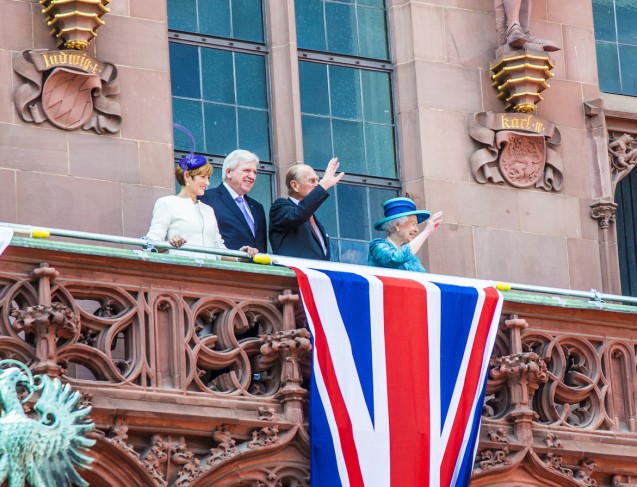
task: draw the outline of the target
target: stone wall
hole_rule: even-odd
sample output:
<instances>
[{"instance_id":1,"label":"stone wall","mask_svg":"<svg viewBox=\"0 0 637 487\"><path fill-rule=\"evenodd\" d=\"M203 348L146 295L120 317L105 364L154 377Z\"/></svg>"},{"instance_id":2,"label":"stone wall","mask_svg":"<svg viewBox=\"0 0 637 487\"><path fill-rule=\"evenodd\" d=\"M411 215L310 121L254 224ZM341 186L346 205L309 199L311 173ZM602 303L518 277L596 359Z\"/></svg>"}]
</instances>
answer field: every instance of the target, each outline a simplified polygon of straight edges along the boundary
<instances>
[{"instance_id":1,"label":"stone wall","mask_svg":"<svg viewBox=\"0 0 637 487\"><path fill-rule=\"evenodd\" d=\"M590 216L590 190L584 101L599 98L591 2L534 0L531 27L534 35L556 41L564 49L550 54L556 65L549 89L543 92L544 100L539 104L538 115L557 124L562 135L562 142L558 149L563 162L564 184L558 193L537 189L517 189L505 184L477 184L469 168L469 157L478 147L467 134L467 122L472 113L485 111L504 112L504 103L498 100L490 78L489 66L494 60L497 46L493 1L413 1L395 0L390 2L396 79L396 109L398 114L400 155L404 188L429 210L444 210L446 220L441 232L430 240L428 250L429 269L433 272L577 289L602 288L601 270L597 223Z\"/></svg>"},{"instance_id":2,"label":"stone wall","mask_svg":"<svg viewBox=\"0 0 637 487\"><path fill-rule=\"evenodd\" d=\"M82 129L69 132L55 127L47 121L37 124L24 122L14 107L13 94L23 80L12 70L12 60L23 50L56 48L56 42L50 35L37 0L0 0L0 146L2 153L0 164L0 221L12 222L119 235L138 236L146 233L154 200L174 191L174 178L172 174L172 119L165 1L115 0L110 5L111 13L104 17L105 25L99 29L97 37L87 51L101 61L115 64L119 72L123 123L119 132L112 135L99 135Z\"/></svg>"}]
</instances>

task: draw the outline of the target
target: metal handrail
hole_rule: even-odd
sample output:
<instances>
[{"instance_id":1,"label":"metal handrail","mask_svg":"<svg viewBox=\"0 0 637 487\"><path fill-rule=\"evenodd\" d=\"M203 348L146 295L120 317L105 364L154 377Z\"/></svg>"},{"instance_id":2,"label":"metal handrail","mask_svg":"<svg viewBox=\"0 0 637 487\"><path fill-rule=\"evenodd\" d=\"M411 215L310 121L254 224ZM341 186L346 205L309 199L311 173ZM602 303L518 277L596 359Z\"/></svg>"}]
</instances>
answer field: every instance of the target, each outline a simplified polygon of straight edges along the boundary
<instances>
[{"instance_id":1,"label":"metal handrail","mask_svg":"<svg viewBox=\"0 0 637 487\"><path fill-rule=\"evenodd\" d=\"M147 250L175 250L176 248L165 242L154 242L145 238L139 238L123 237L104 234L85 232L0 222L0 227L12 228L14 232L36 238L47 238L51 236L56 236L114 243L142 247ZM521 291L535 293L559 295L580 298L585 298L594 303L599 304L608 301L616 301L637 305L637 297L601 293L594 289L585 291L502 282L494 282L494 286L501 291ZM178 249L180 250L246 259L250 259L246 252L234 250L213 248L186 244ZM259 254L252 258L253 262L261 264L276 264L276 260L268 254Z\"/></svg>"},{"instance_id":2,"label":"metal handrail","mask_svg":"<svg viewBox=\"0 0 637 487\"><path fill-rule=\"evenodd\" d=\"M177 248L166 242L156 242L146 238L138 238L124 237L95 233L34 226L0 222L0 227L7 227L12 229L16 233L42 239L52 236L64 237L120 244L141 247L148 251L169 250L176 250ZM186 244L178 248L178 250L246 259L250 260L250 258L246 252L236 250L224 249ZM270 255L261 253L256 255L251 259L253 262L261 264L272 264Z\"/></svg>"},{"instance_id":3,"label":"metal handrail","mask_svg":"<svg viewBox=\"0 0 637 487\"><path fill-rule=\"evenodd\" d=\"M495 287L501 291L512 291L510 290L547 294L561 295L571 297L585 298L594 303L603 303L606 301L619 301L627 303L637 304L637 297L601 293L593 288L589 291L584 291L550 287L500 282L496 282Z\"/></svg>"}]
</instances>

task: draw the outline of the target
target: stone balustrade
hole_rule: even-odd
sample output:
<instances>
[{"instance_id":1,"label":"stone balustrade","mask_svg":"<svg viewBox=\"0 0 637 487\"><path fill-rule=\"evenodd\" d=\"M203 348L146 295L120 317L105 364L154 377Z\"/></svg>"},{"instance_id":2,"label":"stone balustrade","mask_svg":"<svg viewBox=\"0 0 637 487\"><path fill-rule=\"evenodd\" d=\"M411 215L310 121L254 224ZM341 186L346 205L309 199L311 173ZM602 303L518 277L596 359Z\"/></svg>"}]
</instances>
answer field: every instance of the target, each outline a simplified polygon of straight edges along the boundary
<instances>
[{"instance_id":1,"label":"stone balustrade","mask_svg":"<svg viewBox=\"0 0 637 487\"><path fill-rule=\"evenodd\" d=\"M299 361L311 348L307 330L296 327L297 286L294 274L285 268L220 261L208 261L108 247L89 246L72 243L16 239L0 258L0 358L13 358L27 363L34 372L60 377L82 393L84 402L91 405L96 426L93 469L82 474L92 486L310 486L307 398ZM637 315L635 308L609 303L593 303L569 298L507 292L488 382L472 485L577 486L637 486L637 390L635 386L637 343Z\"/></svg>"}]
</instances>

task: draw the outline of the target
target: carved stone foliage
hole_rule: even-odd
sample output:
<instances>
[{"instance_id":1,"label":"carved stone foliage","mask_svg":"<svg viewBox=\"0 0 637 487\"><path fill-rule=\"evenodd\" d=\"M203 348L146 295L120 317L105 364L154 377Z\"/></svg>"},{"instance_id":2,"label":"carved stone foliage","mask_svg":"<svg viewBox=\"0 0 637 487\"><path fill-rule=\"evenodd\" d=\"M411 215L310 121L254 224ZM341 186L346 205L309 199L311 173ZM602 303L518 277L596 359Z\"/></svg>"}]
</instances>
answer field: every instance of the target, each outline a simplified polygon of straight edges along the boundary
<instances>
[{"instance_id":1,"label":"carved stone foliage","mask_svg":"<svg viewBox=\"0 0 637 487\"><path fill-rule=\"evenodd\" d=\"M283 486L309 486L309 471L304 455L299 452L298 426L281 433L277 425L253 428L249 434L236 432L227 424L218 425L210 438L204 440L177 435L163 434L144 435L129 428L126 417L116 417L111 428L93 435L101 445L105 444L123 453L132 470L137 470L135 476L144 478L147 485L176 487L220 485L259 485L276 487ZM135 437L128 437L132 431Z\"/></svg>"},{"instance_id":2,"label":"carved stone foliage","mask_svg":"<svg viewBox=\"0 0 637 487\"><path fill-rule=\"evenodd\" d=\"M283 330L284 320L278 303L230 297L148 292L144 287L121 286L106 282L87 284L60 276L56 270L45 265L35 271L31 279L4 279L0 284L0 357L18 359L52 375L66 375L67 379L139 387L175 388L217 396L272 397L285 385L295 393L302 380L299 369L299 357L311 348L307 330ZM298 399L304 399L306 392L302 389ZM289 329L295 326L286 322Z\"/></svg>"},{"instance_id":3,"label":"carved stone foliage","mask_svg":"<svg viewBox=\"0 0 637 487\"><path fill-rule=\"evenodd\" d=\"M168 485L179 487L194 485L219 485L215 477L223 478L227 470L236 471L249 462L247 460L252 457L263 457L263 453L284 449L293 441L297 431L297 427L280 435L276 425L253 429L249 437L231 432L228 425L219 425L213 434L208 451L201 451L199 441L197 453L189 445L184 437L153 435L147 446L140 454L127 444L129 454L135 456L155 480L158 485ZM255 475L255 479L266 483L262 485L286 485L278 483L284 478L275 473L282 468L272 465L262 464L258 470L261 474ZM309 476L306 469L296 467L304 473L293 477L300 483L291 485L308 485Z\"/></svg>"}]
</instances>

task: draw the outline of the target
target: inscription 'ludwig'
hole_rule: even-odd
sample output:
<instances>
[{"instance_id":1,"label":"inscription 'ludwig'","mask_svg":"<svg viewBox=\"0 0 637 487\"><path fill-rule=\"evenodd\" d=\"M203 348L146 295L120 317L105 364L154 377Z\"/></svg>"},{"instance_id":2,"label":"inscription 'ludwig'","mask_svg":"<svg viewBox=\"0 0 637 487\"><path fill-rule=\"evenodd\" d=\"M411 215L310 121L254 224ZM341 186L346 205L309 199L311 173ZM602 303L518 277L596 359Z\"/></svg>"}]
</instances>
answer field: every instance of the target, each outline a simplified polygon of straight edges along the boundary
<instances>
[{"instance_id":1,"label":"inscription 'ludwig'","mask_svg":"<svg viewBox=\"0 0 637 487\"><path fill-rule=\"evenodd\" d=\"M497 134L496 139L496 143L498 148L502 149L499 162L500 172L507 182L513 186L523 188L532 186L539 181L544 172L546 148L544 137L523 135L508 131L502 131Z\"/></svg>"},{"instance_id":2,"label":"inscription 'ludwig'","mask_svg":"<svg viewBox=\"0 0 637 487\"><path fill-rule=\"evenodd\" d=\"M101 80L99 76L65 68L55 68L44 84L42 98L42 107L50 122L59 127L68 130L73 130L83 126L91 117L93 112L93 90L101 89Z\"/></svg>"}]
</instances>

